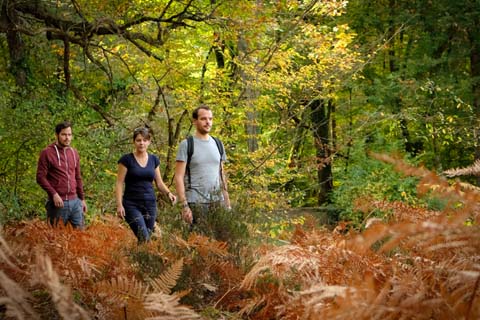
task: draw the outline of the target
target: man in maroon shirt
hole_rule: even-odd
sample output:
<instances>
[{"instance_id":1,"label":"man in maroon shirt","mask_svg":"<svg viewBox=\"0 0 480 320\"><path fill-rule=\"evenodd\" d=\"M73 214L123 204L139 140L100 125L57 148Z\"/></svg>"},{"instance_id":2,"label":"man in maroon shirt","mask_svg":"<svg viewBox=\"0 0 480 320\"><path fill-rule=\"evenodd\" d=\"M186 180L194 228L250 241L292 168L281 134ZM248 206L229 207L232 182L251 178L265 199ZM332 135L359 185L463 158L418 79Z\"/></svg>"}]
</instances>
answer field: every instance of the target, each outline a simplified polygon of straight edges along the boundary
<instances>
[{"instance_id":1,"label":"man in maroon shirt","mask_svg":"<svg viewBox=\"0 0 480 320\"><path fill-rule=\"evenodd\" d=\"M74 228L84 229L84 214L87 210L80 168L79 154L76 149L70 147L72 136L72 126L70 122L65 121L57 125L55 129L56 141L41 151L38 162L36 179L38 184L48 193L48 200L46 204L47 215L47 219L50 224L56 226L61 218L65 225L70 222Z\"/></svg>"}]
</instances>

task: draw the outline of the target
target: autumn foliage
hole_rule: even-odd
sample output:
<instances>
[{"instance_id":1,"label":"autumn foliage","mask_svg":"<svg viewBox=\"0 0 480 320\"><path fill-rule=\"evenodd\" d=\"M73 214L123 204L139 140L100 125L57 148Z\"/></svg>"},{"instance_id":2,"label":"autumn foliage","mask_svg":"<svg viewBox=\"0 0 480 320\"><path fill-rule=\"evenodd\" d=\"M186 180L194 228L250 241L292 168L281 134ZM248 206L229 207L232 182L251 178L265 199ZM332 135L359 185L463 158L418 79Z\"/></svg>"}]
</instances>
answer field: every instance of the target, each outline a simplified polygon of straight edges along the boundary
<instances>
[{"instance_id":1,"label":"autumn foliage","mask_svg":"<svg viewBox=\"0 0 480 320\"><path fill-rule=\"evenodd\" d=\"M478 208L480 193L473 188L465 188L423 168L412 167L399 160L387 156L373 155L379 159L395 165L402 173L419 177L418 194L434 193L449 201L442 211L433 211L396 202L378 201L366 198L358 199L356 207L367 215L373 210L389 211L388 220L370 219L360 230L340 222L333 231L319 225L313 217L307 217L302 225L298 223L283 246L264 241L262 245L247 245L235 255L229 251L229 244L194 233L185 238L166 234L144 246L137 246L131 233L122 223L113 219L94 222L83 232L66 228L52 229L42 221L34 220L4 227L1 246L1 301L7 318L27 319L44 318L57 314L66 319L192 319L196 318L271 319L480 319L480 269L479 265L480 239ZM157 261L159 268L145 268L146 256L151 263ZM216 316L206 310L217 310Z\"/></svg>"}]
</instances>

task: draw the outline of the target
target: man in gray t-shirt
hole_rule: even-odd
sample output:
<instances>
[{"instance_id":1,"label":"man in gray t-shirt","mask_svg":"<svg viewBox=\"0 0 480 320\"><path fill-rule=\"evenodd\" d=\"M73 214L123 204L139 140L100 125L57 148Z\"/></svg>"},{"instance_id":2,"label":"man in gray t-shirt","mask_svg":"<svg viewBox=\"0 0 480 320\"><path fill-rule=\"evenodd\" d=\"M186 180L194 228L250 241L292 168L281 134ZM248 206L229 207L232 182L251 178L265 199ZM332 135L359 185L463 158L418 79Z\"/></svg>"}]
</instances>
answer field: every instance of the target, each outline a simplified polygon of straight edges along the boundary
<instances>
[{"instance_id":1,"label":"man in gray t-shirt","mask_svg":"<svg viewBox=\"0 0 480 320\"><path fill-rule=\"evenodd\" d=\"M194 151L189 166L189 174L187 177L187 141L186 139L181 142L178 149L176 159L175 182L177 194L179 202L182 207L182 217L186 222L192 223L195 219L196 212L192 213L192 206L201 207L203 211L211 205L222 205L230 210L230 202L227 187L227 183L223 172L223 163L227 160L224 152L222 157L216 142L209 134L213 121L213 114L209 107L205 105L201 105L192 112L195 134L193 135Z\"/></svg>"}]
</instances>

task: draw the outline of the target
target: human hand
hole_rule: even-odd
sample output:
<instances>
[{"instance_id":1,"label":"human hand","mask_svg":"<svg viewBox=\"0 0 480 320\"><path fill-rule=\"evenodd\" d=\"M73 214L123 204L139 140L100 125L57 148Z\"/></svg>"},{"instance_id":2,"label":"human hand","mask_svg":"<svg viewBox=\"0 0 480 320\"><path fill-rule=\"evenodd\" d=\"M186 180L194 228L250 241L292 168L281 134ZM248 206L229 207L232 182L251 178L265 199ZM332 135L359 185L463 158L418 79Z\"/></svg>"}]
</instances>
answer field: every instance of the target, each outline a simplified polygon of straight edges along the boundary
<instances>
[{"instance_id":1,"label":"human hand","mask_svg":"<svg viewBox=\"0 0 480 320\"><path fill-rule=\"evenodd\" d=\"M53 197L53 200L55 207L59 208L63 208L64 207L64 203L62 199L57 192Z\"/></svg>"},{"instance_id":2,"label":"human hand","mask_svg":"<svg viewBox=\"0 0 480 320\"><path fill-rule=\"evenodd\" d=\"M192 224L193 220L193 217L191 209L187 206L182 208L182 219L189 224Z\"/></svg>"},{"instance_id":3,"label":"human hand","mask_svg":"<svg viewBox=\"0 0 480 320\"><path fill-rule=\"evenodd\" d=\"M177 197L171 192L168 192L168 196L173 206L174 205L175 205L177 201Z\"/></svg>"},{"instance_id":4,"label":"human hand","mask_svg":"<svg viewBox=\"0 0 480 320\"><path fill-rule=\"evenodd\" d=\"M125 217L125 211L123 205L119 205L118 207L117 205L117 216L121 218L122 219L126 218Z\"/></svg>"},{"instance_id":5,"label":"human hand","mask_svg":"<svg viewBox=\"0 0 480 320\"><path fill-rule=\"evenodd\" d=\"M85 200L82 200L82 207L83 213L86 213L88 209L87 205Z\"/></svg>"}]
</instances>

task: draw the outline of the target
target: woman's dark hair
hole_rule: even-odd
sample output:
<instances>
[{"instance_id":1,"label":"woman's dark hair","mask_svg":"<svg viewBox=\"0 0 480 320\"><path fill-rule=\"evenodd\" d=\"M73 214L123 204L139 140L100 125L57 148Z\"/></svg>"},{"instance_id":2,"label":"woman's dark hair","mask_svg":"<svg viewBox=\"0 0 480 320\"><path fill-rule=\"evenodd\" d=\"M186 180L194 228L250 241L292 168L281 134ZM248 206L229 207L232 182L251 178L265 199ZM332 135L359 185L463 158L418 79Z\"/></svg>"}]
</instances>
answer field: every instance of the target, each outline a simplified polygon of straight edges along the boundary
<instances>
[{"instance_id":1,"label":"woman's dark hair","mask_svg":"<svg viewBox=\"0 0 480 320\"><path fill-rule=\"evenodd\" d=\"M195 109L194 110L192 113L192 118L194 119L198 119L198 114L199 110L203 109L208 111L212 111L211 110L207 105L203 104L200 105Z\"/></svg>"},{"instance_id":2,"label":"woman's dark hair","mask_svg":"<svg viewBox=\"0 0 480 320\"><path fill-rule=\"evenodd\" d=\"M141 128L136 128L133 132L133 138L134 142L135 140L138 135L143 135L141 136L147 139L150 140L151 138L150 130L148 128L144 127L139 127Z\"/></svg>"},{"instance_id":3,"label":"woman's dark hair","mask_svg":"<svg viewBox=\"0 0 480 320\"><path fill-rule=\"evenodd\" d=\"M56 125L55 130L56 134L59 134L62 130L67 128L72 127L72 123L68 121L63 121L65 122L62 122Z\"/></svg>"}]
</instances>

